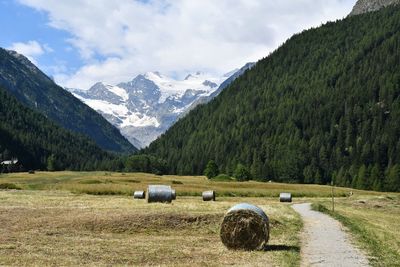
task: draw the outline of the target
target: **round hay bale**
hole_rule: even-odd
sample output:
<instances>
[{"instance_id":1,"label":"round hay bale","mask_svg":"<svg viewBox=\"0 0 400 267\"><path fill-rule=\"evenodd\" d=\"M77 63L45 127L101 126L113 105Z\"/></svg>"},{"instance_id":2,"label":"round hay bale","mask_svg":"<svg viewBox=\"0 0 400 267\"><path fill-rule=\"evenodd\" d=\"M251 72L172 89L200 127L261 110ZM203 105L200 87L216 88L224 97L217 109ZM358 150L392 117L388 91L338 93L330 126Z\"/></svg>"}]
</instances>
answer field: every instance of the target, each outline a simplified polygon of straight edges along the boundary
<instances>
[{"instance_id":1,"label":"round hay bale","mask_svg":"<svg viewBox=\"0 0 400 267\"><path fill-rule=\"evenodd\" d=\"M225 246L230 249L253 250L260 250L264 248L269 239L269 220L266 214L259 207L245 203L234 205L231 209L230 208L224 217L221 227L220 234L220 238Z\"/></svg>"},{"instance_id":2,"label":"round hay bale","mask_svg":"<svg viewBox=\"0 0 400 267\"><path fill-rule=\"evenodd\" d=\"M211 190L213 191L204 191L202 194L203 201L215 201L216 196L215 191Z\"/></svg>"},{"instance_id":3,"label":"round hay bale","mask_svg":"<svg viewBox=\"0 0 400 267\"><path fill-rule=\"evenodd\" d=\"M172 200L176 200L176 190L175 189L171 189L172 191Z\"/></svg>"},{"instance_id":4,"label":"round hay bale","mask_svg":"<svg viewBox=\"0 0 400 267\"><path fill-rule=\"evenodd\" d=\"M147 195L147 199L148 203L157 202L167 203L171 203L174 198L174 194L175 194L172 189L171 186L163 185L150 185L148 186Z\"/></svg>"},{"instance_id":5,"label":"round hay bale","mask_svg":"<svg viewBox=\"0 0 400 267\"><path fill-rule=\"evenodd\" d=\"M280 193L280 202L292 202L292 197L291 193Z\"/></svg>"},{"instance_id":6,"label":"round hay bale","mask_svg":"<svg viewBox=\"0 0 400 267\"><path fill-rule=\"evenodd\" d=\"M145 199L146 195L145 191L135 191L133 196L135 200L136 199Z\"/></svg>"}]
</instances>

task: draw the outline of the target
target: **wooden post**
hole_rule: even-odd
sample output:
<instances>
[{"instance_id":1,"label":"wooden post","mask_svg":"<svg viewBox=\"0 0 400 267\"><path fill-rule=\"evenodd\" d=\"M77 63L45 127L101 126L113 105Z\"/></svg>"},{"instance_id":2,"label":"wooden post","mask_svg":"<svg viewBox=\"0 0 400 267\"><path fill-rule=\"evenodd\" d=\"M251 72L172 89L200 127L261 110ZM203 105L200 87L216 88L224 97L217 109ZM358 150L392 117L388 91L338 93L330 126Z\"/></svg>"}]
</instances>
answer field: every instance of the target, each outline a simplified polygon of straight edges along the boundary
<instances>
[{"instance_id":1,"label":"wooden post","mask_svg":"<svg viewBox=\"0 0 400 267\"><path fill-rule=\"evenodd\" d=\"M334 182L332 178L331 185L332 199L332 212L336 211L335 210L334 195Z\"/></svg>"}]
</instances>

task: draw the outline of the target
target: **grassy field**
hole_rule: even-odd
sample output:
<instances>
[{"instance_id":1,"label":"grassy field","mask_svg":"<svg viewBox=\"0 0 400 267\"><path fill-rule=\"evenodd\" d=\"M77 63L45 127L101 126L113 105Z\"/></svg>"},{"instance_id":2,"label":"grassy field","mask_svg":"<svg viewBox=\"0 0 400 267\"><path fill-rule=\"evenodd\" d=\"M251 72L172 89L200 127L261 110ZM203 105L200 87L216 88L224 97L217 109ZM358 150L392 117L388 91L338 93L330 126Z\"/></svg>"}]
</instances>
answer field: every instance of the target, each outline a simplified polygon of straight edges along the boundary
<instances>
[{"instance_id":1,"label":"grassy field","mask_svg":"<svg viewBox=\"0 0 400 267\"><path fill-rule=\"evenodd\" d=\"M327 213L342 222L354 235L359 246L369 252L371 264L374 266L400 266L400 194L383 194L379 196L367 196L365 195L348 198L341 198L336 201L335 212L331 212L331 204L327 201L318 200L313 206L314 209Z\"/></svg>"},{"instance_id":2,"label":"grassy field","mask_svg":"<svg viewBox=\"0 0 400 267\"><path fill-rule=\"evenodd\" d=\"M149 184L165 184L173 186L176 190L178 196L200 196L202 191L209 190L216 190L218 196L245 197L277 197L281 192L286 191L291 192L294 197L327 197L331 196L331 190L330 186L286 184L276 183L266 183L250 181L248 182L236 182L210 181L206 177L192 176L159 176L151 174L139 173L120 173L98 172L37 172L33 174L22 173L4 174L0 176L0 189L3 184L8 184L11 188L15 187L30 190L62 190L74 193L81 193L97 195L132 195L134 190L146 190ZM345 188L338 188L334 191L336 196L345 197L352 191L356 194L369 195L380 195L377 193L364 191L352 190Z\"/></svg>"},{"instance_id":3,"label":"grassy field","mask_svg":"<svg viewBox=\"0 0 400 267\"><path fill-rule=\"evenodd\" d=\"M88 265L168 265L191 266L195 265L216 266L226 265L279 266L297 266L299 262L299 243L298 234L302 224L297 214L288 206L269 199L255 198L235 198L221 199L217 202L203 202L200 198L188 197L179 198L172 204L148 204L143 200L137 200L124 196L104 196L80 195L59 191L11 191L0 191L0 265ZM219 240L219 228L225 211L234 204L243 201L254 203L260 206L271 218L271 237L267 251L251 252L228 251Z\"/></svg>"},{"instance_id":4,"label":"grassy field","mask_svg":"<svg viewBox=\"0 0 400 267\"><path fill-rule=\"evenodd\" d=\"M294 202L313 202L327 205L331 190L330 186L282 184L274 183L210 181L203 177L158 176L140 173L70 172L38 172L34 174L4 174L0 176L0 265L138 265L219 266L223 265L250 266L300 266L300 233L302 226L301 220L288 204L280 203L277 197L280 192L291 192L295 197ZM239 202L247 202L260 206L270 218L271 233L267 251L249 252L228 250L221 243L219 237L220 224L227 209ZM370 228L381 227L380 241L386 238L395 238L387 244L397 248L387 261L396 260L399 254L399 229L395 218L399 213L399 194L389 195L390 199L381 193L352 190L355 195L347 197L350 189L342 188L335 190L339 203L337 208L342 216L363 216L366 221L377 221ZM144 200L133 200L131 196L134 190L146 190L148 184L170 184L176 189L179 198L171 204L149 204ZM203 202L199 195L206 189L213 189L217 191L217 202ZM382 203L381 208L374 208L374 201L382 199L389 202ZM363 246L372 251L362 238L357 240L364 241ZM385 225L378 226L384 221ZM359 207L373 207L363 209Z\"/></svg>"}]
</instances>

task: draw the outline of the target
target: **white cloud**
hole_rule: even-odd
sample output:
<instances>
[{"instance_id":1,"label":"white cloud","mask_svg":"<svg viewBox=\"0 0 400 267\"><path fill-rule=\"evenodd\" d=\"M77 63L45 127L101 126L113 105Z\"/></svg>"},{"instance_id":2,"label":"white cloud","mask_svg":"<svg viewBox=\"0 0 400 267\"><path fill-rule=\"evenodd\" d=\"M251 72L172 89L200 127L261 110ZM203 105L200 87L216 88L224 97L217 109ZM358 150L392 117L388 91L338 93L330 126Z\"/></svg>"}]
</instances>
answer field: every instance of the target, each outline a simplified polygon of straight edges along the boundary
<instances>
[{"instance_id":1,"label":"white cloud","mask_svg":"<svg viewBox=\"0 0 400 267\"><path fill-rule=\"evenodd\" d=\"M46 45L42 46L41 44L36 41L29 41L25 43L20 42L14 43L7 49L13 50L19 53L24 55L31 61L35 64L37 64L36 61L36 57L43 55L46 51L50 52L52 50Z\"/></svg>"},{"instance_id":2,"label":"white cloud","mask_svg":"<svg viewBox=\"0 0 400 267\"><path fill-rule=\"evenodd\" d=\"M220 73L239 67L249 61L255 61L267 55L293 34L307 28L318 26L324 22L341 18L349 13L356 0L282 0L278 1L266 0L153 0L146 1L128 0L71 0L67 1L47 0L18 0L24 4L49 14L49 24L53 27L70 32L73 37L67 41L81 54L84 65L73 74L60 73L54 76L58 82L65 86L87 88L97 81L117 82L130 79L137 74L147 71L158 70L165 73L176 73L183 75L187 72L198 70Z\"/></svg>"}]
</instances>

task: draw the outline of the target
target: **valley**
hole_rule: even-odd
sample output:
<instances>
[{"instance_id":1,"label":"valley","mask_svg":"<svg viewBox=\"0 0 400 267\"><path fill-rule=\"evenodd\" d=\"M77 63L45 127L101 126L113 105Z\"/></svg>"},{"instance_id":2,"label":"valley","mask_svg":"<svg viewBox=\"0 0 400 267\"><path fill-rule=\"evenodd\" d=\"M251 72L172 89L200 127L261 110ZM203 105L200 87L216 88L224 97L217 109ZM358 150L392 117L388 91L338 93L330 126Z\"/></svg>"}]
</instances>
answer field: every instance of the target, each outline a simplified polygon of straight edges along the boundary
<instances>
[{"instance_id":1,"label":"valley","mask_svg":"<svg viewBox=\"0 0 400 267\"><path fill-rule=\"evenodd\" d=\"M0 24L5 26L0 51L0 266L344 266L400 266L400 0L270 1L239 1L233 5L230 1L103 1L58 2L22 1L0 1Z\"/></svg>"}]
</instances>

